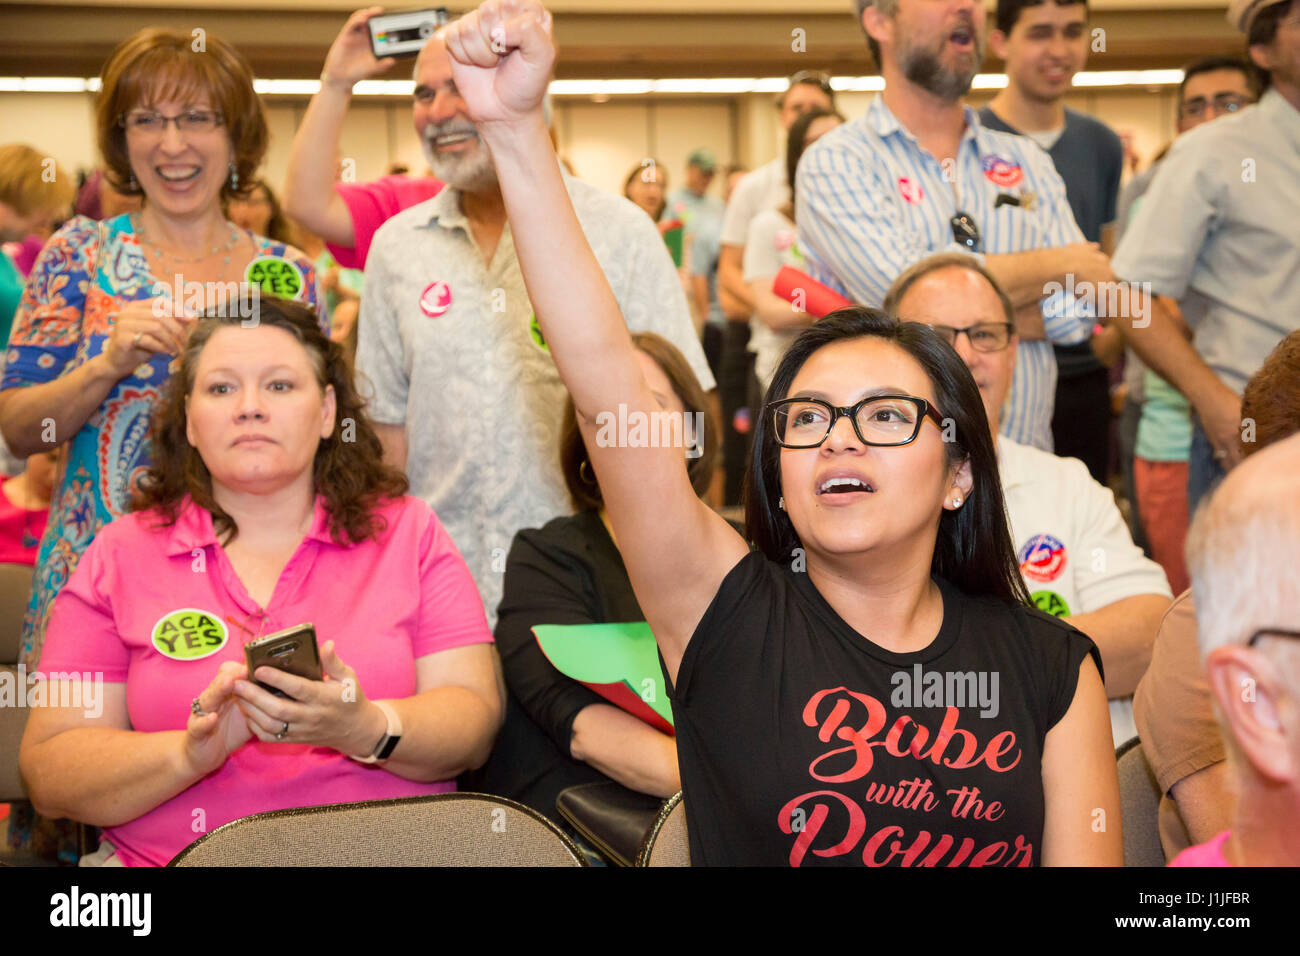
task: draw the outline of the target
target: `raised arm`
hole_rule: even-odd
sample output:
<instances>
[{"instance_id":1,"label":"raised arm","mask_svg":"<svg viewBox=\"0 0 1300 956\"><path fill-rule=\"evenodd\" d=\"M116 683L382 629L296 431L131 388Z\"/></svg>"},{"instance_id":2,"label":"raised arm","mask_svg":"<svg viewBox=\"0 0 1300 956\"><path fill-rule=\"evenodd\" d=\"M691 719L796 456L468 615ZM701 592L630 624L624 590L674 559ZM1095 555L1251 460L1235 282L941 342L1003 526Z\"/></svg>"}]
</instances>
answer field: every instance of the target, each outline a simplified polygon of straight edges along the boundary
<instances>
[{"instance_id":1,"label":"raised arm","mask_svg":"<svg viewBox=\"0 0 1300 956\"><path fill-rule=\"evenodd\" d=\"M646 384L615 297L588 244L568 196L539 106L555 60L550 14L532 0L491 0L443 30L456 84L494 157L523 276L556 365L573 399L585 442L637 596L660 646L671 679L675 677L686 644L727 572L748 552L743 540L696 496L689 483L682 447L618 448L611 421L634 414L654 423L662 413Z\"/></svg>"},{"instance_id":2,"label":"raised arm","mask_svg":"<svg viewBox=\"0 0 1300 956\"><path fill-rule=\"evenodd\" d=\"M320 90L311 100L292 142L285 185L283 191L285 209L288 215L335 246L352 247L355 242L352 218L346 205L334 188L342 129L355 82L383 73L396 62L391 58L376 60L369 46L367 20L382 11L382 6L353 12L330 48L325 61Z\"/></svg>"}]
</instances>

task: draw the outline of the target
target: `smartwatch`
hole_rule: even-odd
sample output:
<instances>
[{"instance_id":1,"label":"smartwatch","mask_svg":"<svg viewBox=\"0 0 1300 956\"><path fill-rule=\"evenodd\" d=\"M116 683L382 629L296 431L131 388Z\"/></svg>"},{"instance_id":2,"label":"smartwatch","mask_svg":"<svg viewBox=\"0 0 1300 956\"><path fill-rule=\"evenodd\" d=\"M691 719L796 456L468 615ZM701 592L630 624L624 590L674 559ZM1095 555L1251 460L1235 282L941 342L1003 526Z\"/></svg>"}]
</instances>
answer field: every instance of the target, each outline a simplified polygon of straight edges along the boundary
<instances>
[{"instance_id":1,"label":"smartwatch","mask_svg":"<svg viewBox=\"0 0 1300 956\"><path fill-rule=\"evenodd\" d=\"M370 755L364 756L350 755L352 759L365 764L371 764L380 762L389 758L400 740L402 733L402 725L396 711L387 703L383 701L372 701L385 715L387 724L385 733L381 736Z\"/></svg>"}]
</instances>

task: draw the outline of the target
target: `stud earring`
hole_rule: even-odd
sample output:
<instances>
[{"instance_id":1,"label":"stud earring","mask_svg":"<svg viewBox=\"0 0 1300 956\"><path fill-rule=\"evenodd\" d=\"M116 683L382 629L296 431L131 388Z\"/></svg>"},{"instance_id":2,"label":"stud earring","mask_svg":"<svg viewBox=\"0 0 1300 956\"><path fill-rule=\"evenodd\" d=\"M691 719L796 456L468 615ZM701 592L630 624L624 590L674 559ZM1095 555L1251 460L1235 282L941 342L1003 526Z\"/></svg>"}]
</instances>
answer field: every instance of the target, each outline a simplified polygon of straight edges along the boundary
<instances>
[{"instance_id":1,"label":"stud earring","mask_svg":"<svg viewBox=\"0 0 1300 956\"><path fill-rule=\"evenodd\" d=\"M129 190L133 192L137 190L138 186L133 170L129 173L129 180L128 184Z\"/></svg>"},{"instance_id":2,"label":"stud earring","mask_svg":"<svg viewBox=\"0 0 1300 956\"><path fill-rule=\"evenodd\" d=\"M232 160L229 166L230 174L230 189L232 192L238 190L238 176L236 167Z\"/></svg>"},{"instance_id":3,"label":"stud earring","mask_svg":"<svg viewBox=\"0 0 1300 956\"><path fill-rule=\"evenodd\" d=\"M955 496L952 500L954 507L960 507L963 500L960 496Z\"/></svg>"}]
</instances>

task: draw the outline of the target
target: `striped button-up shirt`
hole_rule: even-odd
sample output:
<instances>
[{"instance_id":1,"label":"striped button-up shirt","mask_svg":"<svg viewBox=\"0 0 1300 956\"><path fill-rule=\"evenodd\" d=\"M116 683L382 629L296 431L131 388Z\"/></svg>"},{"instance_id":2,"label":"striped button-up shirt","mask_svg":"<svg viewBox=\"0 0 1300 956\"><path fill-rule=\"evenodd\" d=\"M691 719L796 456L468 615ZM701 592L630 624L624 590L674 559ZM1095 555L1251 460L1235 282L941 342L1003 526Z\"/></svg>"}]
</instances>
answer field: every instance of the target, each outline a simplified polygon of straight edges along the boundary
<instances>
[{"instance_id":1,"label":"striped button-up shirt","mask_svg":"<svg viewBox=\"0 0 1300 956\"><path fill-rule=\"evenodd\" d=\"M941 162L928 153L877 96L864 116L825 135L801 158L796 179L798 237L814 277L862 304L880 307L892 282L910 266L934 253L970 250L955 242L951 220L959 210L973 217L981 235L980 254L1009 254L1084 242L1067 200L1065 187L1048 154L1029 139L985 128L972 108L965 109L966 128L955 159ZM1057 374L1051 343L1076 344L1087 340L1095 320L1090 304L1074 299L1066 282L1054 295L1045 295L1042 305L1047 341L1021 342L1010 393L1001 413L1001 432L1015 441L1052 451L1051 423ZM998 206L999 195L1014 199Z\"/></svg>"}]
</instances>

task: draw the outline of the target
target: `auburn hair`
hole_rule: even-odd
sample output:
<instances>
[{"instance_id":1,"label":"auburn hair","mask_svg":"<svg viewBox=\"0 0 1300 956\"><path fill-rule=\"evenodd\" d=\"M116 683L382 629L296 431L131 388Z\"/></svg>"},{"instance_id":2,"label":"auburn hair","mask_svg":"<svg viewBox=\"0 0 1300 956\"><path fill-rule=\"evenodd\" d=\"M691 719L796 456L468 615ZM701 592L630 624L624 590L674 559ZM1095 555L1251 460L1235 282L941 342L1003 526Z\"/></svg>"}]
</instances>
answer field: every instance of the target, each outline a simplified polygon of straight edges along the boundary
<instances>
[{"instance_id":1,"label":"auburn hair","mask_svg":"<svg viewBox=\"0 0 1300 956\"><path fill-rule=\"evenodd\" d=\"M318 445L313 466L315 492L323 497L332 539L344 545L379 536L386 525L375 509L381 501L404 496L409 486L405 475L383 463L383 450L354 383L352 371L341 346L322 333L314 310L300 303L263 295L243 299L244 309L227 308L201 318L189 337L177 371L169 380L151 427L153 462L141 482L134 510L158 509L164 527L175 524L186 495L210 513L221 544L228 544L239 533L234 519L219 507L213 496L211 472L187 437L187 401L193 391L200 354L213 336L221 328L246 326L250 312L256 317L256 325L277 327L289 333L306 350L321 390L333 385L337 407L333 434Z\"/></svg>"},{"instance_id":2,"label":"auburn hair","mask_svg":"<svg viewBox=\"0 0 1300 956\"><path fill-rule=\"evenodd\" d=\"M125 196L143 196L143 191L132 175L122 118L130 110L168 100L191 102L206 98L211 109L220 114L230 140L239 188L232 190L228 175L223 182L221 198L245 194L252 186L267 149L269 134L264 108L253 87L254 73L241 53L211 34L186 34L159 28L144 28L120 43L108 58L101 72L101 89L96 104L97 141L111 186Z\"/></svg>"}]
</instances>

